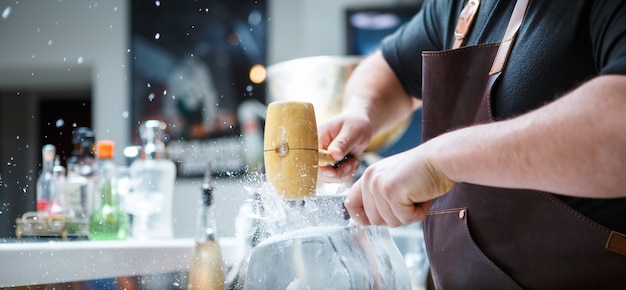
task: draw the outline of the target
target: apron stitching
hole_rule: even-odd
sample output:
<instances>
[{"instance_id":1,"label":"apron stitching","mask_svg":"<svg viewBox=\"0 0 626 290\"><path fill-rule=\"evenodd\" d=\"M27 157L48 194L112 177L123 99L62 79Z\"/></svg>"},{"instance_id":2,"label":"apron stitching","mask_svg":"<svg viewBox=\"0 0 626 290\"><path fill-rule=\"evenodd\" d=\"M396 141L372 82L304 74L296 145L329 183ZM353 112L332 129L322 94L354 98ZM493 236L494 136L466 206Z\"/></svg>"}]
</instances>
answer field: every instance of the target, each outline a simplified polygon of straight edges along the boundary
<instances>
[{"instance_id":1,"label":"apron stitching","mask_svg":"<svg viewBox=\"0 0 626 290\"><path fill-rule=\"evenodd\" d=\"M468 207L462 207L460 208L454 208L442 210L433 211L428 214L430 216L446 214L451 214L462 211L465 211L465 216L458 219L464 220L462 223L467 240L476 253L477 253L481 260L487 264L498 273L506 280L512 284L518 289L523 289L519 283L514 280L498 266L491 260L486 256L482 250L475 242L469 230L468 221ZM426 242L428 243L428 239Z\"/></svg>"},{"instance_id":2,"label":"apron stitching","mask_svg":"<svg viewBox=\"0 0 626 290\"><path fill-rule=\"evenodd\" d=\"M573 209L555 197L550 193L544 192L540 193L551 202L560 208L572 214L577 218L582 221L597 229L609 234L612 230L595 222L587 217L583 215L579 212Z\"/></svg>"},{"instance_id":3,"label":"apron stitching","mask_svg":"<svg viewBox=\"0 0 626 290\"><path fill-rule=\"evenodd\" d=\"M493 82L489 87L487 99L487 112L489 120L489 121L494 122L495 120L492 109L492 90L493 92L495 86L498 81L501 74L501 72L498 73L490 76L490 79L493 78Z\"/></svg>"},{"instance_id":4,"label":"apron stitching","mask_svg":"<svg viewBox=\"0 0 626 290\"><path fill-rule=\"evenodd\" d=\"M469 218L467 208L466 211L464 221L464 226L466 235L471 245L483 260L497 270L497 272L501 274L504 278L512 283L519 289L524 289L514 280L497 265L490 259L485 255L483 251L475 242L469 230L468 222Z\"/></svg>"},{"instance_id":5,"label":"apron stitching","mask_svg":"<svg viewBox=\"0 0 626 290\"><path fill-rule=\"evenodd\" d=\"M455 49L453 49L442 51L426 51L422 52L422 56L438 56L452 54L462 51L469 51L484 48L496 47L500 45L500 43L492 43L488 44L484 44L473 46L466 46Z\"/></svg>"},{"instance_id":6,"label":"apron stitching","mask_svg":"<svg viewBox=\"0 0 626 290\"><path fill-rule=\"evenodd\" d=\"M450 209L438 210L429 212L427 215L431 216L434 215L449 214L458 212L462 210L466 210L468 208L452 208Z\"/></svg>"}]
</instances>

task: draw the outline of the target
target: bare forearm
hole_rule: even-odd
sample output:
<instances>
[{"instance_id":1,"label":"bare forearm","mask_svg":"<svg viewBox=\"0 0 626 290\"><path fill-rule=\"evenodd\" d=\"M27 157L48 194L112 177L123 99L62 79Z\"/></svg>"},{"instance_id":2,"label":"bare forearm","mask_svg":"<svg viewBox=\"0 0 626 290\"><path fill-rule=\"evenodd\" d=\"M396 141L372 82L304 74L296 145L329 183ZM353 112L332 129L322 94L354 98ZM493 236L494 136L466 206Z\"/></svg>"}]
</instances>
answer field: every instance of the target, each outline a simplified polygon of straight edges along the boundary
<instances>
[{"instance_id":1,"label":"bare forearm","mask_svg":"<svg viewBox=\"0 0 626 290\"><path fill-rule=\"evenodd\" d=\"M380 52L376 52L361 63L355 71L346 86L345 94L348 99L344 103L344 110L361 113L365 113L371 121L374 130L374 134L390 129L394 126L407 118L413 111L417 105L416 101L405 92L395 75L384 59Z\"/></svg>"},{"instance_id":2,"label":"bare forearm","mask_svg":"<svg viewBox=\"0 0 626 290\"><path fill-rule=\"evenodd\" d=\"M429 150L436 150L430 162L447 177L457 182L467 182L492 186L535 189L575 196L596 197L609 197L626 196L626 102L626 76L603 76L590 81L567 95L552 103L530 113L510 120L465 128L438 137L425 144Z\"/></svg>"}]
</instances>

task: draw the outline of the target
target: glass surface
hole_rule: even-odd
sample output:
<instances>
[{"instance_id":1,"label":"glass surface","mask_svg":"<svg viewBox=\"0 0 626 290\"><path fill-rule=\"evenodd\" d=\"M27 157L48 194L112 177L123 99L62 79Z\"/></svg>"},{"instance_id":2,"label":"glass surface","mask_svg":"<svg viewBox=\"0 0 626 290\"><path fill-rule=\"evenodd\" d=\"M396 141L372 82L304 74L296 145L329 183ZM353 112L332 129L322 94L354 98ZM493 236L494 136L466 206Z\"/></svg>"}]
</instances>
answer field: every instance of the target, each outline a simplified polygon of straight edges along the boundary
<instances>
[{"instance_id":1,"label":"glass surface","mask_svg":"<svg viewBox=\"0 0 626 290\"><path fill-rule=\"evenodd\" d=\"M308 228L292 232L288 234L271 237L254 248L250 257L244 289L412 289L408 272L400 253L391 239L387 228L375 227L346 226L338 227Z\"/></svg>"},{"instance_id":2,"label":"glass surface","mask_svg":"<svg viewBox=\"0 0 626 290\"><path fill-rule=\"evenodd\" d=\"M89 239L94 240L123 240L128 237L130 228L128 217L126 213L120 207L119 198L116 185L116 167L112 159L98 159L97 188L97 192L99 192L101 198L99 208L92 213L89 224Z\"/></svg>"},{"instance_id":3,"label":"glass surface","mask_svg":"<svg viewBox=\"0 0 626 290\"><path fill-rule=\"evenodd\" d=\"M172 161L163 159L137 159L131 165L130 170L130 174L132 182L132 190L126 193L124 199L124 207L133 217L133 238L143 239L150 238L173 238L172 203L175 179L176 177L176 168Z\"/></svg>"},{"instance_id":4,"label":"glass surface","mask_svg":"<svg viewBox=\"0 0 626 290\"><path fill-rule=\"evenodd\" d=\"M247 270L240 273L244 276L244 289L411 289L411 284L407 268L400 252L391 237L387 227L358 226L346 216L343 201L345 197L345 187L320 187L314 197L298 201L286 201L279 197L268 183L257 189L256 208L253 213L255 228L249 229L259 242L252 250L247 262ZM325 189L332 192L319 192Z\"/></svg>"}]
</instances>

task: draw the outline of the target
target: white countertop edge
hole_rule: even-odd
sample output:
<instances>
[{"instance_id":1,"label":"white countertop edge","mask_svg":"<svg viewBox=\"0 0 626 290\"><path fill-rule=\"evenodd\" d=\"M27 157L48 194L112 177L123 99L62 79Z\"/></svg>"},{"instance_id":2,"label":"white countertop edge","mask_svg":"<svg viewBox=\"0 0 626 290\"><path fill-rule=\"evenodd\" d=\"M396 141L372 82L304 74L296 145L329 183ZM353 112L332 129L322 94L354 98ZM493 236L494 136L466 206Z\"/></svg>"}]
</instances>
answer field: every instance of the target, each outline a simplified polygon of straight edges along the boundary
<instances>
[{"instance_id":1,"label":"white countertop edge","mask_svg":"<svg viewBox=\"0 0 626 290\"><path fill-rule=\"evenodd\" d=\"M117 277L131 276L182 271L188 269L194 245L194 239L172 239L163 240L89 241L26 242L6 243L0 243L0 263L3 269L0 273L0 287L8 287L81 281ZM232 265L235 259L237 243L234 237L219 238L223 260L226 265Z\"/></svg>"}]
</instances>

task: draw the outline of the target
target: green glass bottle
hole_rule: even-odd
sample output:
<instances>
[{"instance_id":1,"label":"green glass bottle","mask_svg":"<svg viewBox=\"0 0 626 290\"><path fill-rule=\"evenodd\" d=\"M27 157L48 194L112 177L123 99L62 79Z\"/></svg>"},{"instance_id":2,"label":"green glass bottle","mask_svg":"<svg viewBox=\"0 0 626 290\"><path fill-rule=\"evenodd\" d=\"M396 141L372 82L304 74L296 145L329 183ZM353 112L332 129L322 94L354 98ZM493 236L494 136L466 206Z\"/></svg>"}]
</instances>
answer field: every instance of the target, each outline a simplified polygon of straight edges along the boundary
<instances>
[{"instance_id":1,"label":"green glass bottle","mask_svg":"<svg viewBox=\"0 0 626 290\"><path fill-rule=\"evenodd\" d=\"M100 206L92 214L90 218L89 231L89 240L123 240L127 238L129 234L129 222L127 214L120 208L118 194L116 188L115 177L116 168L113 160L114 142L109 140L102 140L97 143L97 187L101 196Z\"/></svg>"}]
</instances>

